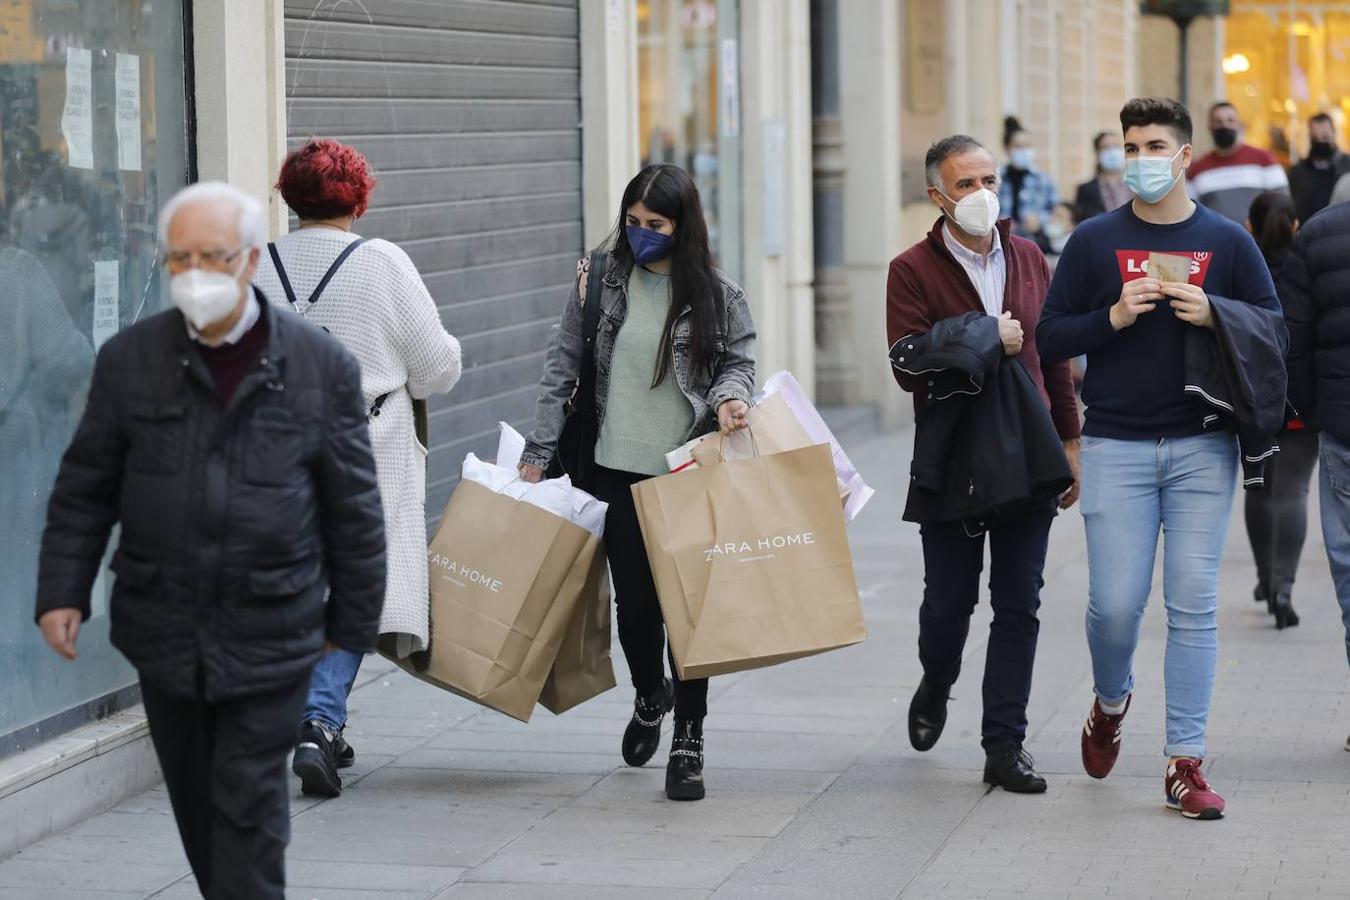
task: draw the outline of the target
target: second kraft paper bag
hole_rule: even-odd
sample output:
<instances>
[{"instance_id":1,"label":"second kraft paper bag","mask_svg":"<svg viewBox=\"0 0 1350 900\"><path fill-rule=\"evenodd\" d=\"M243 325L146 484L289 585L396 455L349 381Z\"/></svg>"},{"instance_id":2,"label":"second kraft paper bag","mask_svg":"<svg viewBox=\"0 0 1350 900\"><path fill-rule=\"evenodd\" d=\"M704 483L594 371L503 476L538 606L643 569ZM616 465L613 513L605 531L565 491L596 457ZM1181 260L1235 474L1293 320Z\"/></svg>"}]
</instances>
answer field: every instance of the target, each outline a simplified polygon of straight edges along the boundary
<instances>
[{"instance_id":1,"label":"second kraft paper bag","mask_svg":"<svg viewBox=\"0 0 1350 900\"><path fill-rule=\"evenodd\" d=\"M588 589L596 590L592 576L597 554L602 555L600 538L586 529L540 507L512 497L466 478L456 487L428 550L431 638L428 650L394 661L409 674L523 721L528 721L556 659L577 606Z\"/></svg>"},{"instance_id":2,"label":"second kraft paper bag","mask_svg":"<svg viewBox=\"0 0 1350 900\"><path fill-rule=\"evenodd\" d=\"M674 659L682 679L700 678L767 666L862 642L865 637L863 615L829 446L816 446L698 468L637 483L633 491Z\"/></svg>"}]
</instances>

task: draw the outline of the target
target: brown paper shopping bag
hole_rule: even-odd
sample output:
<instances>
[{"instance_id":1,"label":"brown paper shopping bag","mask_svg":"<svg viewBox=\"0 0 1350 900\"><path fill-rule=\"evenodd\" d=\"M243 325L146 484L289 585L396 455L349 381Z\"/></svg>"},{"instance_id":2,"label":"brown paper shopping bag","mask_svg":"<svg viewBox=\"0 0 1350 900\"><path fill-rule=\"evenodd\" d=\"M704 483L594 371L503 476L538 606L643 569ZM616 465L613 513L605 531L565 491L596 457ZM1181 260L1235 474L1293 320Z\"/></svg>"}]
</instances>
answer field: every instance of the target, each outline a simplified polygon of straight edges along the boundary
<instances>
[{"instance_id":1,"label":"brown paper shopping bag","mask_svg":"<svg viewBox=\"0 0 1350 900\"><path fill-rule=\"evenodd\" d=\"M699 466L712 466L724 461L733 461L809 447L815 443L797 418L784 395L777 393L770 395L751 409L747 417L748 428L725 437L715 432L706 436L691 448L690 455ZM846 504L852 491L836 476L836 483L842 506Z\"/></svg>"},{"instance_id":2,"label":"brown paper shopping bag","mask_svg":"<svg viewBox=\"0 0 1350 900\"><path fill-rule=\"evenodd\" d=\"M611 610L612 599L607 561L603 549L595 554L582 594L562 639L552 668L544 684L539 700L540 704L555 714L560 714L617 686L611 656Z\"/></svg>"},{"instance_id":3,"label":"brown paper shopping bag","mask_svg":"<svg viewBox=\"0 0 1350 900\"><path fill-rule=\"evenodd\" d=\"M766 666L858 643L866 634L829 446L815 446L694 469L637 483L633 491L673 655L681 678L705 677Z\"/></svg>"},{"instance_id":4,"label":"brown paper shopping bag","mask_svg":"<svg viewBox=\"0 0 1350 900\"><path fill-rule=\"evenodd\" d=\"M600 545L600 538L552 513L466 480L458 484L428 550L431 632L428 650L394 662L419 678L518 719L527 722L555 660L573 614L585 591Z\"/></svg>"}]
</instances>

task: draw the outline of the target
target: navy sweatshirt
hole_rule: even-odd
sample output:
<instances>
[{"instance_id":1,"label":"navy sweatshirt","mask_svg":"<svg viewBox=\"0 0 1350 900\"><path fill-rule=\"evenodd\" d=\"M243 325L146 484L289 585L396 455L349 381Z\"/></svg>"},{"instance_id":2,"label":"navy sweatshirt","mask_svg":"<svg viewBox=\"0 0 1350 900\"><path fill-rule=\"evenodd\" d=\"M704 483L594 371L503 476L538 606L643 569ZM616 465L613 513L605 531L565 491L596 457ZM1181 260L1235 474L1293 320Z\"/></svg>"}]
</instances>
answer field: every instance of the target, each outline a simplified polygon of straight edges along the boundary
<instances>
[{"instance_id":1,"label":"navy sweatshirt","mask_svg":"<svg viewBox=\"0 0 1350 900\"><path fill-rule=\"evenodd\" d=\"M1163 252L1185 257L1190 267L1190 283L1201 286L1207 294L1252 303L1278 312L1280 308L1269 271L1256 244L1243 228L1198 203L1192 216L1179 224L1159 225L1140 221L1129 202L1117 210L1089 219L1076 228L1058 261L1035 336L1040 353L1047 362L1088 355L1082 398L1086 408L1084 435L1120 439L1156 439L1200 434L1205 413L1185 392L1184 336L1190 325L1177 318L1166 298L1119 333L1112 329L1108 310L1118 301L1124 282L1144 277L1150 252Z\"/></svg>"}]
</instances>

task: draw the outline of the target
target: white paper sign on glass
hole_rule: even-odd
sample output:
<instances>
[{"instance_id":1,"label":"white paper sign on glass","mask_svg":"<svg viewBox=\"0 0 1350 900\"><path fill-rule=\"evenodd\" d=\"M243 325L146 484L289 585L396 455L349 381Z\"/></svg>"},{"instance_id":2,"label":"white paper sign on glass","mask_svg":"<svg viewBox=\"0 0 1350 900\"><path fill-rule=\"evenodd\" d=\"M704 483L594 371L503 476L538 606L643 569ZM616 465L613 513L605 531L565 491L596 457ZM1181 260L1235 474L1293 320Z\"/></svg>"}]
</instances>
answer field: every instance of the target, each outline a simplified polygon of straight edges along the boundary
<instances>
[{"instance_id":1,"label":"white paper sign on glass","mask_svg":"<svg viewBox=\"0 0 1350 900\"><path fill-rule=\"evenodd\" d=\"M120 329L120 308L119 301L120 279L120 263L116 260L96 261L94 265L94 302L91 334L96 351Z\"/></svg>"},{"instance_id":2,"label":"white paper sign on glass","mask_svg":"<svg viewBox=\"0 0 1350 900\"><path fill-rule=\"evenodd\" d=\"M67 51L65 104L60 128L67 144L68 163L72 168L93 169L92 86L92 52L84 48L70 47Z\"/></svg>"},{"instance_id":3,"label":"white paper sign on glass","mask_svg":"<svg viewBox=\"0 0 1350 900\"><path fill-rule=\"evenodd\" d=\"M116 128L119 169L125 171L142 171L141 149L141 107L140 84L140 58L133 54L117 53L116 58L115 87L116 91Z\"/></svg>"}]
</instances>

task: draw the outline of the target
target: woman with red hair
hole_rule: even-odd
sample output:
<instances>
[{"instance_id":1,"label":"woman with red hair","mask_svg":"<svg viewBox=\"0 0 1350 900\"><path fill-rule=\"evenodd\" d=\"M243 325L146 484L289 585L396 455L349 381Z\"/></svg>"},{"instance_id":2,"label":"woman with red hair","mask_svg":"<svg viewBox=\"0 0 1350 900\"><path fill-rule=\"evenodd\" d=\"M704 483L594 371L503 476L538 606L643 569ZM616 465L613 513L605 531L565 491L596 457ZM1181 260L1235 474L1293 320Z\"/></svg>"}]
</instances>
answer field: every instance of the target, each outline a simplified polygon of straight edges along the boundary
<instances>
[{"instance_id":1,"label":"woman with red hair","mask_svg":"<svg viewBox=\"0 0 1350 900\"><path fill-rule=\"evenodd\" d=\"M406 252L385 240L360 238L351 228L366 210L375 181L366 158L358 150L333 140L313 140L286 157L276 187L299 220L298 229L274 242L260 263L256 283L272 302L290 309L330 333L358 358L384 511L387 549L387 583L380 638L404 655L425 649L428 642L428 584L425 536L425 449L416 437L412 400L448 391L460 377L460 343L444 330L436 305ZM342 791L338 769L352 765L354 752L341 735L347 719L347 700L362 659L361 654L336 646L314 669L304 724L293 765L306 794L335 797Z\"/></svg>"}]
</instances>

